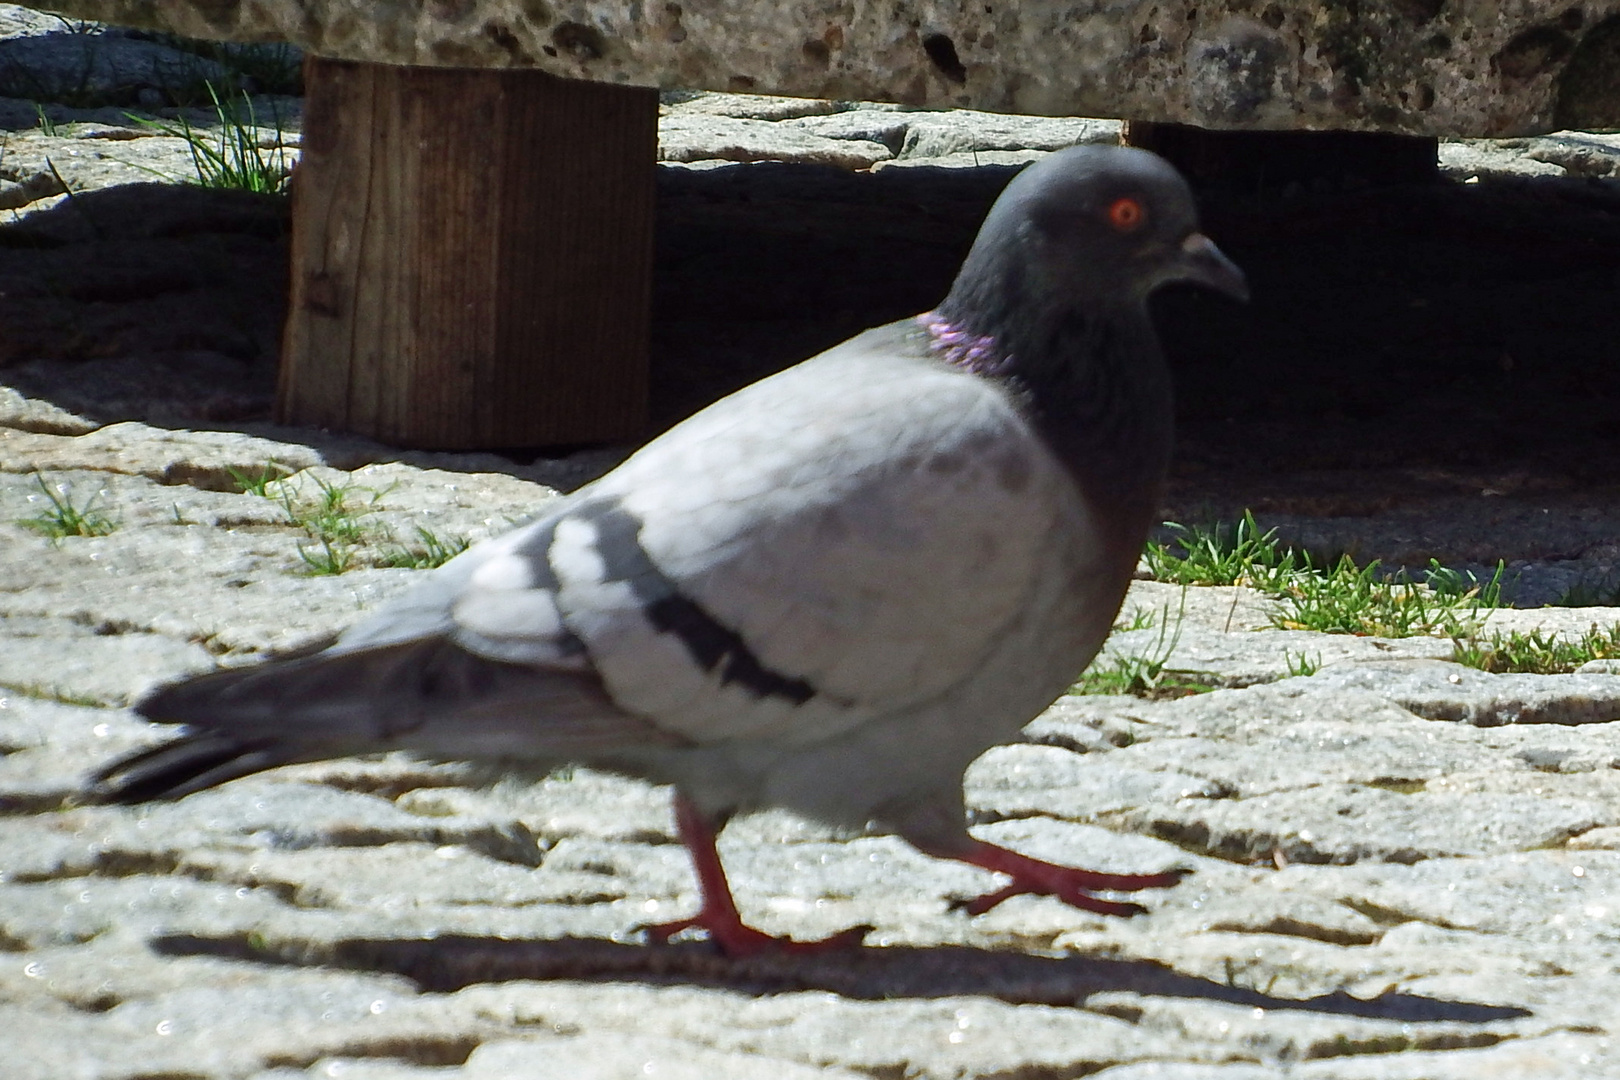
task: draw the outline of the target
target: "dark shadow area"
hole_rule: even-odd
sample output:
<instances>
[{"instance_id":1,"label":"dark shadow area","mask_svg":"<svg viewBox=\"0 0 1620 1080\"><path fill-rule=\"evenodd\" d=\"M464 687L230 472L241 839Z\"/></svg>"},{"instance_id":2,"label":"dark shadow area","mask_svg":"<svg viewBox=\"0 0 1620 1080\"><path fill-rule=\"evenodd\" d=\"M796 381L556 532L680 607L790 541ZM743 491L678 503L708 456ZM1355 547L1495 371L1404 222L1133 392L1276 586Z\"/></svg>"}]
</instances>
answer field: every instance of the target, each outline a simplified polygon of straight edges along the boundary
<instances>
[{"instance_id":1,"label":"dark shadow area","mask_svg":"<svg viewBox=\"0 0 1620 1080\"><path fill-rule=\"evenodd\" d=\"M1413 467L1527 470L1575 483L1604 481L1620 462L1620 368L1611 349L1620 321L1620 186L1563 180L1414 185L1297 195L1202 193L1207 230L1250 273L1255 301L1242 307L1194 290L1168 290L1154 305L1180 390L1181 469L1296 471ZM660 169L653 325L654 428L661 429L720 396L869 327L927 309L945 293L986 209L1016 168L895 168L860 174L815 166L763 163L708 169ZM274 197L173 185L135 184L87 193L0 229L0 365L14 385L100 419L148 419L158 393L197 399L186 420L231 419L217 398L238 397L237 419L265 419L285 304L287 205ZM51 377L44 366L118 361L147 392L147 402L80 372ZM213 354L179 394L167 378L203 353Z\"/></svg>"},{"instance_id":2,"label":"dark shadow area","mask_svg":"<svg viewBox=\"0 0 1620 1080\"><path fill-rule=\"evenodd\" d=\"M822 990L860 1001L981 995L1016 1004L1084 1006L1089 996L1110 991L1128 991L1144 995L1404 1022L1488 1023L1531 1016L1529 1010L1392 993L1364 1001L1340 992L1308 999L1289 999L1182 974L1156 962L1067 957L1058 958L957 947L863 947L817 954L728 959L706 943L642 946L588 939L531 941L446 935L429 940L353 939L328 944L255 947L246 938L169 935L154 940L154 950L169 956L211 956L262 963L323 966L404 975L429 992L451 992L473 984L527 980L575 980L694 985L756 994Z\"/></svg>"},{"instance_id":3,"label":"dark shadow area","mask_svg":"<svg viewBox=\"0 0 1620 1080\"><path fill-rule=\"evenodd\" d=\"M660 170L653 318L652 400L656 427L666 426L718 397L831 346L863 330L930 309L945 295L986 211L1018 167L988 166L979 169L895 168L869 173L778 163L760 163L737 167Z\"/></svg>"},{"instance_id":4,"label":"dark shadow area","mask_svg":"<svg viewBox=\"0 0 1620 1080\"><path fill-rule=\"evenodd\" d=\"M285 199L246 192L154 183L125 185L73 196L54 207L0 228L0 383L98 421L140 420L171 427L224 426L267 418L274 393L276 360L286 303L288 211Z\"/></svg>"},{"instance_id":5,"label":"dark shadow area","mask_svg":"<svg viewBox=\"0 0 1620 1080\"><path fill-rule=\"evenodd\" d=\"M1560 490L1611 483L1620 465L1620 370L1612 347L1620 322L1620 186L1573 180L1450 182L1294 194L1201 192L1206 230L1247 270L1255 299L1244 307L1193 289L1167 290L1153 305L1177 378L1181 432L1176 475L1187 480L1214 472L1273 485L1302 474L1319 497L1339 485L1366 501L1352 475L1324 485L1326 472L1376 472L1387 491L1390 470L1429 472L1437 490L1489 487L1478 476L1513 476L1516 489ZM926 309L944 294L984 212L1012 170L891 169L862 175L783 164L666 174L661 190L655 398L663 420L870 326Z\"/></svg>"},{"instance_id":6,"label":"dark shadow area","mask_svg":"<svg viewBox=\"0 0 1620 1080\"><path fill-rule=\"evenodd\" d=\"M1567 179L1463 185L1451 182L1276 200L1223 196L1206 199L1206 227L1250 274L1256 301L1245 311L1184 290L1168 291L1154 303L1162 335L1176 366L1181 420L1178 473L1185 477L1204 471L1320 474L1323 470L1404 470L1520 476L1515 486L1559 490L1612 483L1620 460L1620 369L1613 346L1620 324L1620 186Z\"/></svg>"},{"instance_id":7,"label":"dark shadow area","mask_svg":"<svg viewBox=\"0 0 1620 1080\"><path fill-rule=\"evenodd\" d=\"M1309 532L1308 519L1333 519L1331 542L1358 556L1421 566L1431 555L1446 560L1574 559L1601 543L1620 551L1620 370L1613 348L1620 322L1620 182L1536 178L1313 190L1201 192L1207 230L1250 274L1255 300L1244 307L1192 290L1166 291L1153 304L1178 383L1180 437L1167 514L1181 520L1234 517L1245 507ZM98 420L138 419L174 427L248 427L268 420L286 288L286 203L239 193L143 183L84 194L0 229L0 382ZM661 430L718 397L861 331L932 307L946 291L984 213L1015 168L896 167L863 174L816 166L765 163L696 169L660 168L652 334L653 430ZM507 454L525 464L549 453Z\"/></svg>"}]
</instances>

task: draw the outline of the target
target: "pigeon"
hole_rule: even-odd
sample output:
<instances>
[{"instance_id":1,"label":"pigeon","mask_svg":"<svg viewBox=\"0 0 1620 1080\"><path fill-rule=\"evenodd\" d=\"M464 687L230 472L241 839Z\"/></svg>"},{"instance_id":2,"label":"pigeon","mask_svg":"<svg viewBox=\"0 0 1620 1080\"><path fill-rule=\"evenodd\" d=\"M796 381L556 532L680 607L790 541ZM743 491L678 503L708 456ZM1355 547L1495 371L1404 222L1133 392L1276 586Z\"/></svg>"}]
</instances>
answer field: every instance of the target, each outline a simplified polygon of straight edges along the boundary
<instances>
[{"instance_id":1,"label":"pigeon","mask_svg":"<svg viewBox=\"0 0 1620 1080\"><path fill-rule=\"evenodd\" d=\"M1018 894L1048 894L1086 911L1127 917L1146 909L1100 895L1174 886L1183 872L1116 875L1044 862L970 836L961 778L975 757L1006 741L1071 687L1108 635L1159 507L1172 445L1172 386L1145 303L1159 285L1186 281L1246 301L1246 277L1200 230L1189 186L1168 162L1139 148L1086 146L1055 152L1017 174L992 206L947 297L932 311L873 329L720 400L657 437L601 478L551 503L529 523L470 548L312 654L217 671L158 688L135 707L149 721L186 725L179 737L105 766L89 780L89 797L112 804L176 798L276 766L394 750L533 778L570 762L673 786L676 825L696 868L701 904L693 917L646 929L653 942L702 931L727 956L854 945L868 927L812 942L773 937L743 922L716 849L716 834L733 815L775 807L842 829L885 828L925 853L1004 874L1007 884L959 906L977 915Z\"/></svg>"}]
</instances>

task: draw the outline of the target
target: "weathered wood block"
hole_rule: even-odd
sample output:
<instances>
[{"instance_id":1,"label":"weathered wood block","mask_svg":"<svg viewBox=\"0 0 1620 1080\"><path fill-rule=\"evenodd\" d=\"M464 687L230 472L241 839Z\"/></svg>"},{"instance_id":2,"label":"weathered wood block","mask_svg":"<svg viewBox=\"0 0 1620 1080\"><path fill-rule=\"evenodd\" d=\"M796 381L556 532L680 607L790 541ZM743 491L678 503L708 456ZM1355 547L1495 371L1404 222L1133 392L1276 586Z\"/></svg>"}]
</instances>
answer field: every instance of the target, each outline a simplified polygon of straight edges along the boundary
<instances>
[{"instance_id":1,"label":"weathered wood block","mask_svg":"<svg viewBox=\"0 0 1620 1080\"><path fill-rule=\"evenodd\" d=\"M658 100L653 90L570 81L535 71L427 69L311 58L307 62L303 154L295 181L291 293L278 396L278 418L283 422L359 432L396 445L447 449L529 447L621 439L639 434L646 420L648 327Z\"/></svg>"}]
</instances>

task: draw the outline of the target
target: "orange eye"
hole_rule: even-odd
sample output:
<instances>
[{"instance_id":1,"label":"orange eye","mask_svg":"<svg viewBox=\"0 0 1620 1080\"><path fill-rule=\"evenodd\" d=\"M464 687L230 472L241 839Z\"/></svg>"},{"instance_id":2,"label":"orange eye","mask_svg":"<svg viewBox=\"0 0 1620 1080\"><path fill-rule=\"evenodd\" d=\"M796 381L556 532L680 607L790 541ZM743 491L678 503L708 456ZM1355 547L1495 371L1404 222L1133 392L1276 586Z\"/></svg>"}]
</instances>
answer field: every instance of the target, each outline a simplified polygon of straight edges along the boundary
<instances>
[{"instance_id":1,"label":"orange eye","mask_svg":"<svg viewBox=\"0 0 1620 1080\"><path fill-rule=\"evenodd\" d=\"M1116 199L1108 208L1107 214L1110 224L1119 232L1132 232L1144 222L1146 214L1143 205L1136 199L1128 196Z\"/></svg>"}]
</instances>

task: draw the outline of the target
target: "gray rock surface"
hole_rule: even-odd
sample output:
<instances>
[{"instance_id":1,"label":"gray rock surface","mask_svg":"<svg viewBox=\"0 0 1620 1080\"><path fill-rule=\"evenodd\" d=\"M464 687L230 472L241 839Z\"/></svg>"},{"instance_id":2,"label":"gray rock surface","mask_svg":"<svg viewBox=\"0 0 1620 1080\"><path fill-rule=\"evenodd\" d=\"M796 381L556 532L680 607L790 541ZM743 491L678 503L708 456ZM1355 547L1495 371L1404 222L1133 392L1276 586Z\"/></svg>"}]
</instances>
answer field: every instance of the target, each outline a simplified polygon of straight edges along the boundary
<instances>
[{"instance_id":1,"label":"gray rock surface","mask_svg":"<svg viewBox=\"0 0 1620 1080\"><path fill-rule=\"evenodd\" d=\"M862 170L892 156L892 151L880 143L848 138L827 138L783 124L703 114L679 113L661 119L659 157L666 161L728 160L733 161L788 160Z\"/></svg>"},{"instance_id":2,"label":"gray rock surface","mask_svg":"<svg viewBox=\"0 0 1620 1080\"><path fill-rule=\"evenodd\" d=\"M164 734L132 719L127 701L157 680L321 641L420 572L390 565L404 548L425 555L418 525L446 542L488 535L614 463L616 450L517 464L496 455L401 453L365 440L248 421L268 390L224 335L275 315L192 285L203 247L164 249L165 263L55 262L94 231L82 214L43 213L59 194L18 207L30 243L5 250L88 297L70 319L93 342L140 333L141 348L55 360L28 341L0 337L0 856L0 1039L7 1078L485 1080L532 1077L1107 1077L1113 1079L1620 1077L1612 1002L1620 905L1620 672L1600 661L1575 676L1489 676L1448 663L1449 640L1338 637L1268 629L1271 605L1252 590L1135 583L1121 622L1153 625L1116 634L1101 661L1155 655L1220 689L1175 700L1067 696L967 777L979 834L1040 856L1117 871L1189 867L1194 873L1132 922L1104 921L1042 898L1020 898L973 920L948 907L991 879L880 836L840 836L776 813L734 822L721 841L746 916L770 931L808 937L869 923L869 948L849 955L725 962L697 941L648 949L635 928L690 912L697 896L663 791L584 770L482 787L461 769L391 757L284 769L171 805L116 810L72 805L85 771ZM1114 136L1106 121L1040 121L824 101L681 94L667 99L663 141L676 156L713 163L680 129L726 119L738 148L789 130L892 169L1026 160L1055 145ZM200 234L233 254L280 219L223 192L178 205L122 197L105 185L153 179L130 162L184 170L184 148L133 129L117 110L49 105L59 133L43 135L31 102L0 101L9 148L0 173L23 188L49 158L107 226L136 228L146 250ZM1305 542L1425 558L1432 549L1490 558L1489 544L1518 529L1559 557L1514 569L1562 584L1614 562L1613 530L1602 516L1481 516L1483 489L1438 508L1271 516ZM1495 155L1472 174L1497 182L1526 163L1599 178L1612 137L1575 134L1477 146ZM1572 634L1620 621L1620 609L1498 610L1487 628ZM315 513L326 490L346 491L349 572L323 575ZM49 513L47 490L115 525L107 535L48 538L18 522ZM60 33L58 22L0 5L0 33ZM134 294L140 322L108 329L105 297ZM237 489L266 470L290 478L260 496ZM183 353L164 333L206 341Z\"/></svg>"},{"instance_id":3,"label":"gray rock surface","mask_svg":"<svg viewBox=\"0 0 1620 1080\"><path fill-rule=\"evenodd\" d=\"M71 96L125 98L132 103L163 99L163 91L187 85L199 88L205 81L224 82L224 70L217 62L158 43L114 34L103 34L68 23L44 33L26 33L0 41L0 85L6 96L53 100Z\"/></svg>"},{"instance_id":4,"label":"gray rock surface","mask_svg":"<svg viewBox=\"0 0 1620 1080\"><path fill-rule=\"evenodd\" d=\"M474 0L449 6L401 0L54 0L57 6L80 17L177 31L194 37L256 41L285 39L324 55L375 62L463 66L532 66L570 77L665 87L974 108L1022 114L1110 116L1235 128L1371 129L1442 135L1499 136L1620 123L1614 52L1620 36L1620 4L1606 0L1575 6L1543 0L1484 6L1388 0L1358 4L1254 4L1237 0L1107 4L1093 0L1052 5L963 5L914 0L896 6L726 1L691 9L675 3L645 8L584 0L560 7L517 0Z\"/></svg>"},{"instance_id":5,"label":"gray rock surface","mask_svg":"<svg viewBox=\"0 0 1620 1080\"><path fill-rule=\"evenodd\" d=\"M164 131L184 122L210 140L218 138L219 118L207 104L205 80L253 80L207 57L102 25L77 23L15 5L0 5L0 126L9 129L0 169L0 210L44 210L62 201L65 189L80 193L125 183L193 181L197 172L187 141ZM821 164L856 170L900 166L959 167L1025 163L1046 152L1078 143L1113 142L1120 136L1119 120L1003 114L965 109L931 109L880 102L679 91L667 94L660 121L659 159L674 164L769 161ZM1462 180L1537 177L1611 177L1620 161L1620 136L1566 131L1540 138L1454 140L1441 145L1441 171ZM258 149L289 168L297 161L302 101L292 97L257 94L251 97ZM177 98L194 104L145 108Z\"/></svg>"},{"instance_id":6,"label":"gray rock surface","mask_svg":"<svg viewBox=\"0 0 1620 1080\"><path fill-rule=\"evenodd\" d=\"M869 923L869 948L848 954L725 962L700 942L648 948L635 928L691 909L696 891L662 791L583 770L483 787L461 769L392 757L287 768L174 803L130 810L74 806L72 796L87 768L159 737L123 706L153 681L318 640L409 582L415 571L376 566L421 523L446 536L485 536L550 498L550 489L467 457L414 455L413 463L363 465L354 446L327 452L319 438L169 431L131 422L64 434L0 428L0 938L0 1007L11 1077L245 1077L816 1076L1422 1077L1616 1075L1608 984L1620 953L1610 928L1620 905L1620 675L1492 676L1447 663L1448 641L1341 638L1265 629L1267 601L1247 590L1135 585L1127 610L1176 621L1172 660L1230 688L1174 700L1067 696L1027 729L1027 742L990 751L967 776L978 834L1039 856L1114 870L1192 869L1139 920L1106 920L1042 898L1021 898L971 920L948 903L989 883L979 870L930 860L886 836L841 837L778 813L735 822L721 841L745 913L768 931L810 936ZM348 574L311 574L303 500L324 490L349 490L361 529ZM16 524L44 508L35 468L60 496L94 503L117 527L104 536L49 539ZM234 476L276 461L288 478L261 495L236 491ZM1114 656L1162 648L1158 628L1116 634ZM1526 625L1582 612L1499 612ZM1301 652L1318 658L1317 675L1287 677ZM8 416L40 414L18 395Z\"/></svg>"}]
</instances>

